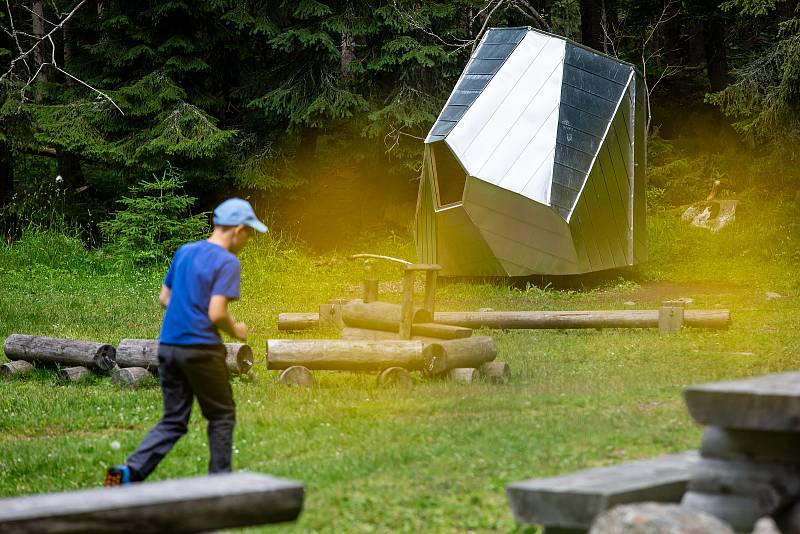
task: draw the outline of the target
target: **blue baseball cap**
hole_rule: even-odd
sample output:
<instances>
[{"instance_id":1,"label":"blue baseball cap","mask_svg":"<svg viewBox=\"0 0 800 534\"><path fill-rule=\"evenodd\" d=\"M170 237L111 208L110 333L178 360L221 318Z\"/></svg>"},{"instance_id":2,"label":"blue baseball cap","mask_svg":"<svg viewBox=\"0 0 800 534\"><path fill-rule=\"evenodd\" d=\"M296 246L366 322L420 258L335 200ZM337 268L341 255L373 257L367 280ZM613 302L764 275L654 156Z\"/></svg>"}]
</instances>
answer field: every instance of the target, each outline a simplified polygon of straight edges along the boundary
<instances>
[{"instance_id":1,"label":"blue baseball cap","mask_svg":"<svg viewBox=\"0 0 800 534\"><path fill-rule=\"evenodd\" d=\"M261 233L267 232L268 228L257 217L250 203L240 198L231 198L221 203L214 211L213 221L215 225L230 226L246 225Z\"/></svg>"}]
</instances>

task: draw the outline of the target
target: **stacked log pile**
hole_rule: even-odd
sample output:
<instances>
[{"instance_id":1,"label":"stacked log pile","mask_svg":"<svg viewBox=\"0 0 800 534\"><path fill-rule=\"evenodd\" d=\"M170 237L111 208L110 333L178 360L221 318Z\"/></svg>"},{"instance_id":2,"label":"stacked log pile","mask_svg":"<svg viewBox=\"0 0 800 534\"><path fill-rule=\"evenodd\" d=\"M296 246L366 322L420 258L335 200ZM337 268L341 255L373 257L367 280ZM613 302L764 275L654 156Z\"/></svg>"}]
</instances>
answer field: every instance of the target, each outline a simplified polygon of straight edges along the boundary
<instances>
[{"instance_id":1,"label":"stacked log pile","mask_svg":"<svg viewBox=\"0 0 800 534\"><path fill-rule=\"evenodd\" d=\"M280 339L269 340L267 344L267 364L269 369L284 370L280 381L293 385L308 385L313 383L310 370L360 371L379 372L378 385L397 385L406 386L412 383L408 371L418 371L429 377L448 377L459 382L470 382L476 377L481 376L495 382L506 380L509 374L508 365L502 362L493 362L498 354L493 339L487 336L472 337L472 328L442 324L433 321L431 312L424 308L413 308L409 340L401 334L402 305L357 299L351 301L322 305L319 317L326 317L326 325L340 328L341 340L302 340ZM306 326L312 318L308 315L301 317L282 313L279 317L279 329L288 330Z\"/></svg>"},{"instance_id":2,"label":"stacked log pile","mask_svg":"<svg viewBox=\"0 0 800 534\"><path fill-rule=\"evenodd\" d=\"M688 488L681 505L715 515L739 532L750 532L760 517L772 515L782 532L800 532L800 372L769 375L741 380L700 385L688 388L685 393L686 404L692 417L699 423L706 426L700 449L701 459L692 470Z\"/></svg>"}]
</instances>

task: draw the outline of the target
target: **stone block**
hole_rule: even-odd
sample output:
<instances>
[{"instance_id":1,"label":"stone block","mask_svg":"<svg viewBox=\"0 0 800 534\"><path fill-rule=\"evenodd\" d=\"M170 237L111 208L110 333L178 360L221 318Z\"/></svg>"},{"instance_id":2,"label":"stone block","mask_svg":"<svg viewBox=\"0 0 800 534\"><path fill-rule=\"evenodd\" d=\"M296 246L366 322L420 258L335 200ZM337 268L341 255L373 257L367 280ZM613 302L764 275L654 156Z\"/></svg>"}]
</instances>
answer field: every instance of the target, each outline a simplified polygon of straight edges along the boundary
<instances>
[{"instance_id":1,"label":"stone block","mask_svg":"<svg viewBox=\"0 0 800 534\"><path fill-rule=\"evenodd\" d=\"M710 426L705 429L700 449L701 455L705 457L745 461L762 462L777 462L790 465L800 465L800 433L738 430Z\"/></svg>"},{"instance_id":2,"label":"stone block","mask_svg":"<svg viewBox=\"0 0 800 534\"><path fill-rule=\"evenodd\" d=\"M690 509L708 513L723 521L739 532L751 532L757 521L768 513L766 508L754 497L749 496L716 494L693 491L687 491L681 501L681 505Z\"/></svg>"}]
</instances>

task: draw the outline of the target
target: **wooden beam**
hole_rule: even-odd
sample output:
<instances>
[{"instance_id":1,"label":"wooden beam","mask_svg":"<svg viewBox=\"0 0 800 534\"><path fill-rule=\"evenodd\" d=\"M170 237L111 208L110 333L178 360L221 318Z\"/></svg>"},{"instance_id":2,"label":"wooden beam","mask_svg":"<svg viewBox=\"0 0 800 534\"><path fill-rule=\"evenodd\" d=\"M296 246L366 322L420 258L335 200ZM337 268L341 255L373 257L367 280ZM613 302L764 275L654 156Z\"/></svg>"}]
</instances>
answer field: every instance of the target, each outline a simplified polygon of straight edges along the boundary
<instances>
[{"instance_id":1,"label":"wooden beam","mask_svg":"<svg viewBox=\"0 0 800 534\"><path fill-rule=\"evenodd\" d=\"M591 311L502 311L480 312L435 312L434 322L472 328L531 329L611 328L658 328L659 310L593 310ZM730 324L731 318L729 310L686 310L684 316L684 326L703 328L727 328Z\"/></svg>"},{"instance_id":2,"label":"wooden beam","mask_svg":"<svg viewBox=\"0 0 800 534\"><path fill-rule=\"evenodd\" d=\"M312 370L375 371L380 371L390 367L401 367L412 370L425 370L428 366L428 356L424 353L422 341L389 340L383 341L355 340L298 340L274 339L267 342L267 361L268 369L282 370L292 366L302 366Z\"/></svg>"},{"instance_id":3,"label":"wooden beam","mask_svg":"<svg viewBox=\"0 0 800 534\"><path fill-rule=\"evenodd\" d=\"M291 521L297 518L303 505L304 489L302 483L254 473L239 472L146 483L138 483L117 487L101 488L0 499L0 532L83 533L134 532L139 534L166 532L183 533L212 531L222 529Z\"/></svg>"}]
</instances>

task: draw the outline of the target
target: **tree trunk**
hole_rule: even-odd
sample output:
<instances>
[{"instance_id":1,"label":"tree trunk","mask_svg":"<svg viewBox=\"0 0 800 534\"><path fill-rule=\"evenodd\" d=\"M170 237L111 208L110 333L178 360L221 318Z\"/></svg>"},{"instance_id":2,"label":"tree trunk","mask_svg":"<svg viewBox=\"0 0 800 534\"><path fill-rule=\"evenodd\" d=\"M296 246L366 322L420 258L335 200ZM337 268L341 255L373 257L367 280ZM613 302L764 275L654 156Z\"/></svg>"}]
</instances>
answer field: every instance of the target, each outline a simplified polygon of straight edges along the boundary
<instances>
[{"instance_id":1,"label":"tree trunk","mask_svg":"<svg viewBox=\"0 0 800 534\"><path fill-rule=\"evenodd\" d=\"M602 23L603 5L602 0L580 0L579 4L581 19L581 42L586 46L601 51L603 50L603 36Z\"/></svg>"},{"instance_id":2,"label":"tree trunk","mask_svg":"<svg viewBox=\"0 0 800 534\"><path fill-rule=\"evenodd\" d=\"M13 156L10 147L7 143L0 143L0 208L8 205L13 197L14 189L14 165Z\"/></svg>"},{"instance_id":3,"label":"tree trunk","mask_svg":"<svg viewBox=\"0 0 800 534\"><path fill-rule=\"evenodd\" d=\"M300 139L296 157L296 164L301 171L308 172L312 172L315 166L316 159L317 143L320 132L318 128L303 126L300 132Z\"/></svg>"},{"instance_id":4,"label":"tree trunk","mask_svg":"<svg viewBox=\"0 0 800 534\"><path fill-rule=\"evenodd\" d=\"M45 35L43 2L39 0L32 3L32 34L36 42ZM43 63L49 60L49 56L45 56L48 43L42 42L34 48L32 70L34 74ZM48 78L46 68L42 68L38 75L37 80L41 82L47 82ZM34 89L34 99L36 103L42 103L42 92L38 89Z\"/></svg>"},{"instance_id":5,"label":"tree trunk","mask_svg":"<svg viewBox=\"0 0 800 534\"><path fill-rule=\"evenodd\" d=\"M703 36L708 78L710 82L710 88L712 92L722 91L728 84L728 76L727 53L725 41L726 33L725 21L715 4L714 6L709 6L710 13L703 27Z\"/></svg>"},{"instance_id":6,"label":"tree trunk","mask_svg":"<svg viewBox=\"0 0 800 534\"><path fill-rule=\"evenodd\" d=\"M74 54L74 42L72 23L71 19L65 22L62 28L63 40L63 68L69 72L73 62ZM74 79L68 76L65 76L65 83L69 88L75 85Z\"/></svg>"},{"instance_id":7,"label":"tree trunk","mask_svg":"<svg viewBox=\"0 0 800 534\"><path fill-rule=\"evenodd\" d=\"M112 345L89 341L83 341L17 334L12 334L5 341L3 348L5 355L12 360L23 360L31 362L54 363L66 365L90 367L102 371L110 371L115 365L115 349Z\"/></svg>"},{"instance_id":8,"label":"tree trunk","mask_svg":"<svg viewBox=\"0 0 800 534\"><path fill-rule=\"evenodd\" d=\"M603 51L607 54L615 56L618 54L618 45L616 31L619 25L617 9L617 0L603 0L602 23L601 31L603 36Z\"/></svg>"},{"instance_id":9,"label":"tree trunk","mask_svg":"<svg viewBox=\"0 0 800 534\"><path fill-rule=\"evenodd\" d=\"M482 312L436 312L435 317L436 322L472 328L531 329L609 328L658 328L659 310L597 310L595 311L504 311ZM686 310L684 314L684 326L703 328L727 328L730 324L730 310Z\"/></svg>"},{"instance_id":10,"label":"tree trunk","mask_svg":"<svg viewBox=\"0 0 800 534\"><path fill-rule=\"evenodd\" d=\"M399 333L401 317L401 305L377 301L365 304L360 298L346 303L342 308L342 317L345 324L349 326L378 330L384 330ZM413 311L412 324L433 322L431 316L426 310L419 308Z\"/></svg>"},{"instance_id":11,"label":"tree trunk","mask_svg":"<svg viewBox=\"0 0 800 534\"><path fill-rule=\"evenodd\" d=\"M81 164L81 160L79 156L75 154L58 150L56 157L58 165L58 173L62 178L66 187L73 192L79 185L83 185L84 179Z\"/></svg>"},{"instance_id":12,"label":"tree trunk","mask_svg":"<svg viewBox=\"0 0 800 534\"><path fill-rule=\"evenodd\" d=\"M346 31L341 34L341 49L340 72L344 85L349 88L353 86L353 73L349 66L351 62L355 59L355 42L352 33Z\"/></svg>"},{"instance_id":13,"label":"tree trunk","mask_svg":"<svg viewBox=\"0 0 800 534\"><path fill-rule=\"evenodd\" d=\"M423 351L422 341L389 340L385 341L346 340L278 340L268 340L267 349L267 361L268 369L284 369L297 365L313 370L372 371L380 371L390 367L401 367L412 370L426 370L430 361Z\"/></svg>"}]
</instances>

